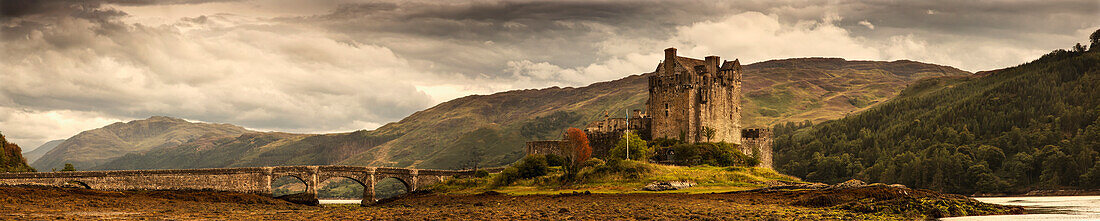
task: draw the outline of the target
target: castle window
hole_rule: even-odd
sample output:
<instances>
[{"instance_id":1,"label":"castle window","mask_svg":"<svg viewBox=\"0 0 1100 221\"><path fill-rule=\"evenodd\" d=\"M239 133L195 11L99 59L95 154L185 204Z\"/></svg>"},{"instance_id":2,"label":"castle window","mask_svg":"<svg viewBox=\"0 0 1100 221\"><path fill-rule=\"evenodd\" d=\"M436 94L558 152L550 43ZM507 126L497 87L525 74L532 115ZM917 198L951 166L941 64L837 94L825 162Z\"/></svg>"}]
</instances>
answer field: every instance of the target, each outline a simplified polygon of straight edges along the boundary
<instances>
[{"instance_id":1,"label":"castle window","mask_svg":"<svg viewBox=\"0 0 1100 221\"><path fill-rule=\"evenodd\" d=\"M664 103L664 118L668 118L669 116L669 105L668 103Z\"/></svg>"}]
</instances>

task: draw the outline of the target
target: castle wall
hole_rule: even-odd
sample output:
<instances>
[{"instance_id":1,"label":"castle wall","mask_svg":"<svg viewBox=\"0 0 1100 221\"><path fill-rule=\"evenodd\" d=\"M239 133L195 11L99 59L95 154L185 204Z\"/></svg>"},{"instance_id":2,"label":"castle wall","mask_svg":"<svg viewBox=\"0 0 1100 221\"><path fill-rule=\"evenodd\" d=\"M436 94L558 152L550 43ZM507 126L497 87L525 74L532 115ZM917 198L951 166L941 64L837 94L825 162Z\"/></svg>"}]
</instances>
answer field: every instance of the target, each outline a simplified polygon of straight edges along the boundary
<instances>
[{"instance_id":1,"label":"castle wall","mask_svg":"<svg viewBox=\"0 0 1100 221\"><path fill-rule=\"evenodd\" d=\"M650 78L650 88L649 99L647 102L647 113L651 120L650 128L652 137L657 138L679 139L692 141L696 136L696 131L691 129L697 120L692 113L694 113L697 107L692 98L697 97L696 92L690 82L691 76L684 74L676 75L659 75Z\"/></svg>"},{"instance_id":2,"label":"castle wall","mask_svg":"<svg viewBox=\"0 0 1100 221\"><path fill-rule=\"evenodd\" d=\"M757 167L773 168L773 152L772 147L773 143L772 132L768 129L761 129L756 128L752 129L745 129L740 132L742 133L741 140L741 152L751 156L755 152L759 154L757 156L760 161L760 165Z\"/></svg>"},{"instance_id":3,"label":"castle wall","mask_svg":"<svg viewBox=\"0 0 1100 221\"><path fill-rule=\"evenodd\" d=\"M715 130L715 135L709 141L701 134L697 137L696 142L706 141L713 142L741 143L741 117L740 108L741 104L740 93L740 79L734 79L733 76L740 76L732 71L725 71L717 76L704 78L702 82L698 82L700 86L699 117L700 115L699 126L694 130L703 132L703 128L711 128Z\"/></svg>"},{"instance_id":4,"label":"castle wall","mask_svg":"<svg viewBox=\"0 0 1100 221\"><path fill-rule=\"evenodd\" d=\"M552 155L566 156L562 151L561 146L565 145L565 141L561 140L545 140L543 141L530 141L526 142L526 148L525 148L527 155L547 155L554 154Z\"/></svg>"},{"instance_id":5,"label":"castle wall","mask_svg":"<svg viewBox=\"0 0 1100 221\"><path fill-rule=\"evenodd\" d=\"M666 49L666 58L658 67L654 76L649 77L649 99L647 103L647 112L651 120L651 135L655 138L664 138L679 139L689 142L717 142L740 143L741 116L740 65L735 61L726 63L719 69L717 56L710 56L703 61L688 58L676 57L674 48ZM714 136L709 140L702 132L706 127L716 130Z\"/></svg>"}]
</instances>

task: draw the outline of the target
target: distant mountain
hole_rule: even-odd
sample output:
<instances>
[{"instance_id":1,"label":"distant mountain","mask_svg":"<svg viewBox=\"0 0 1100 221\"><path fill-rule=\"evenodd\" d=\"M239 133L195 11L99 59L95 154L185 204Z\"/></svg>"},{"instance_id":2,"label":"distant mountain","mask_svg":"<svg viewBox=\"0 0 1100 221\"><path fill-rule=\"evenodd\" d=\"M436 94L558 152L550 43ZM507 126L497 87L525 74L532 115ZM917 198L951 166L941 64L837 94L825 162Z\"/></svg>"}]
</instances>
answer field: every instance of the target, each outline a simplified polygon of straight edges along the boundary
<instances>
[{"instance_id":1,"label":"distant mountain","mask_svg":"<svg viewBox=\"0 0 1100 221\"><path fill-rule=\"evenodd\" d=\"M34 162L32 166L40 170L47 171L54 168L61 169L67 163L73 164L77 170L86 170L129 153L136 153L176 146L203 138L214 137L238 136L251 131L238 126L226 124L194 123L175 118L157 116L146 119L132 121L125 123L116 123L100 128L82 132L66 140Z\"/></svg>"},{"instance_id":2,"label":"distant mountain","mask_svg":"<svg viewBox=\"0 0 1100 221\"><path fill-rule=\"evenodd\" d=\"M613 116L622 116L629 109L643 109L647 96L647 75L643 74L577 88L572 87L519 90L486 95L473 95L445 102L374 130L322 135L304 135L269 133L248 133L235 137L211 137L171 147L144 152L132 152L112 162L100 164L103 169L164 168L334 164L429 168L459 168L472 166L476 155L480 153L481 166L504 165L522 157L523 145L526 140L559 138L561 130L567 127L580 127L609 113ZM868 107L894 96L909 83L924 77L966 75L970 73L949 67L909 61L880 62L876 61L849 61L833 58L805 58L770 61L745 66L744 86L745 96L744 118L749 126L766 126L774 122L833 119Z\"/></svg>"},{"instance_id":3,"label":"distant mountain","mask_svg":"<svg viewBox=\"0 0 1100 221\"><path fill-rule=\"evenodd\" d=\"M53 149L65 141L64 138L60 140L55 140L47 142L32 150L23 153L24 158L29 162L33 162L40 158L44 155L49 151Z\"/></svg>"},{"instance_id":4,"label":"distant mountain","mask_svg":"<svg viewBox=\"0 0 1100 221\"><path fill-rule=\"evenodd\" d=\"M21 153L21 148L15 144L7 141L3 134L0 134L0 172L27 172L34 171L34 169L28 166Z\"/></svg>"},{"instance_id":5,"label":"distant mountain","mask_svg":"<svg viewBox=\"0 0 1100 221\"><path fill-rule=\"evenodd\" d=\"M755 127L767 127L776 123L810 120L814 122L835 119L865 109L895 96L910 83L923 78L943 76L963 76L971 73L950 67L904 60L888 62L876 61L848 61L838 58L799 58L791 59L766 61L745 66L743 80L745 112L742 114L745 125Z\"/></svg>"},{"instance_id":6,"label":"distant mountain","mask_svg":"<svg viewBox=\"0 0 1100 221\"><path fill-rule=\"evenodd\" d=\"M885 183L899 183L912 187L967 194L978 193L1023 192L1036 189L1100 188L1100 49L1089 52L1058 50L1026 64L964 77L942 77L923 80L912 84L897 97L860 113L814 125L786 124L775 129L776 166L782 172L812 181L841 182L852 178Z\"/></svg>"}]
</instances>

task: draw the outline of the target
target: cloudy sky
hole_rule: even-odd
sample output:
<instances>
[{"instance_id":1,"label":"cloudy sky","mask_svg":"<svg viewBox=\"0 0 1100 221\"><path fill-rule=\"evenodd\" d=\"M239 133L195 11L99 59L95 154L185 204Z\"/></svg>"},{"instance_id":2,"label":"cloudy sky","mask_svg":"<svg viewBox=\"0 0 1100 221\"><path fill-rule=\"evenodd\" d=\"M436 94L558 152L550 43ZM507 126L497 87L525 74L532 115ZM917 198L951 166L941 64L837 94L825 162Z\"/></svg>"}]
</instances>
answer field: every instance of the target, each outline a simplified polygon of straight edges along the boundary
<instances>
[{"instance_id":1,"label":"cloudy sky","mask_svg":"<svg viewBox=\"0 0 1100 221\"><path fill-rule=\"evenodd\" d=\"M713 54L747 63L783 58L816 56L866 60L911 60L948 65L972 72L1006 67L1032 60L1050 51L1086 41L1088 34L1100 27L1100 2L1093 0L1065 1L824 1L812 0L784 1L442 1L245 0L237 1L197 0L98 0L77 1L1 0L0 19L0 132L26 149L112 123L163 115L198 121L231 123L258 130L318 133L372 129L452 98L517 89L583 85L651 71L660 60L662 48L677 47L682 55L700 57Z\"/></svg>"}]
</instances>

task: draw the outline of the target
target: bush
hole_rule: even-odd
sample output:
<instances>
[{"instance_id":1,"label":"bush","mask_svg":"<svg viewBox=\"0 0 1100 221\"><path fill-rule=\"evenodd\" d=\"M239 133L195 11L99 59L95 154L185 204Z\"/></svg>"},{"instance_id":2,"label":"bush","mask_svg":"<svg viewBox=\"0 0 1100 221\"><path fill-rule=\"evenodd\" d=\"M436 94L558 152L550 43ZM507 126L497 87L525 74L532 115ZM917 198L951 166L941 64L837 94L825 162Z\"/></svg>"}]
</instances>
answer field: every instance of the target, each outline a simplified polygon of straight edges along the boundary
<instances>
[{"instance_id":1,"label":"bush","mask_svg":"<svg viewBox=\"0 0 1100 221\"><path fill-rule=\"evenodd\" d=\"M674 145L668 148L671 152L665 160L675 165L688 166L704 165L723 166L735 166L750 167L758 165L760 163L759 159L746 155L738 150L739 149L736 145L722 142L723 143L700 143L690 144L684 143Z\"/></svg>"},{"instance_id":2,"label":"bush","mask_svg":"<svg viewBox=\"0 0 1100 221\"><path fill-rule=\"evenodd\" d=\"M557 155L553 154L548 154L550 155L546 155L547 162L549 166L565 166L567 159L562 156Z\"/></svg>"},{"instance_id":3,"label":"bush","mask_svg":"<svg viewBox=\"0 0 1100 221\"><path fill-rule=\"evenodd\" d=\"M628 148L629 147L629 151L630 159L636 159L644 162L653 156L653 149L648 146L646 141L642 140L636 133L624 133L623 137L616 144L610 151L610 155L607 159L625 159Z\"/></svg>"},{"instance_id":4,"label":"bush","mask_svg":"<svg viewBox=\"0 0 1100 221\"><path fill-rule=\"evenodd\" d=\"M60 171L75 171L75 169L73 165L69 163L67 163L63 166L65 167Z\"/></svg>"},{"instance_id":5,"label":"bush","mask_svg":"<svg viewBox=\"0 0 1100 221\"><path fill-rule=\"evenodd\" d=\"M616 176L627 179L635 179L640 178L652 172L652 168L644 163L631 160L611 160L603 164L596 166L585 168L580 171L577 176L579 181L584 182L592 182L605 177Z\"/></svg>"},{"instance_id":6,"label":"bush","mask_svg":"<svg viewBox=\"0 0 1100 221\"><path fill-rule=\"evenodd\" d=\"M595 167L601 166L605 164L605 161L602 160L597 158L590 158L582 164L582 168Z\"/></svg>"},{"instance_id":7,"label":"bush","mask_svg":"<svg viewBox=\"0 0 1100 221\"><path fill-rule=\"evenodd\" d=\"M546 175L549 167L547 161L547 157L544 155L532 155L526 157L517 163L505 168L494 180L493 186L502 186L509 185L520 179L527 179Z\"/></svg>"},{"instance_id":8,"label":"bush","mask_svg":"<svg viewBox=\"0 0 1100 221\"><path fill-rule=\"evenodd\" d=\"M473 176L476 178L481 178L489 176L489 172L485 170L478 170L474 172Z\"/></svg>"}]
</instances>

